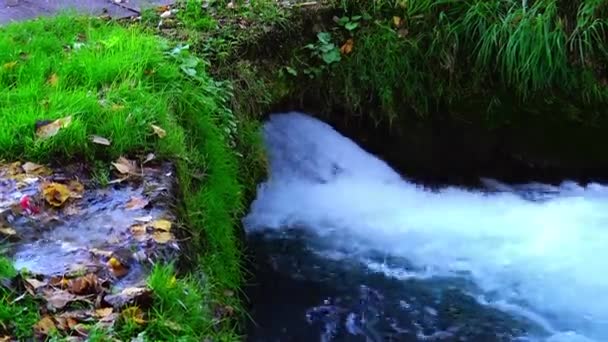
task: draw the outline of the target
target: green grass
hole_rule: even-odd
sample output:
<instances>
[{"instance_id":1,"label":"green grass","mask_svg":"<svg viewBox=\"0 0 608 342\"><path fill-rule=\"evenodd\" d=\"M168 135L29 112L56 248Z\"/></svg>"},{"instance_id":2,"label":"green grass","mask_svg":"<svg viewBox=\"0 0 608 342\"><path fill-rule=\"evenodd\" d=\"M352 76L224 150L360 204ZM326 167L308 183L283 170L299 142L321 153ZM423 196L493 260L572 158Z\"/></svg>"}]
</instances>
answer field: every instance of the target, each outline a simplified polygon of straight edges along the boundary
<instances>
[{"instance_id":1,"label":"green grass","mask_svg":"<svg viewBox=\"0 0 608 342\"><path fill-rule=\"evenodd\" d=\"M391 121L411 114L428 119L438 112L472 107L488 112L486 118L493 117L490 112L506 111L498 104L514 100L523 111L544 111L536 105L563 109L568 113L550 114L556 117L577 117L570 107L590 113L584 120L592 121L608 100L608 82L605 65L608 60L608 5L602 0L579 0L575 1L547 0L390 0L365 1L359 0L335 0L336 16L363 16L369 20L362 20L357 28L349 32L339 25L326 25L325 30L332 33L333 43L340 47L351 35L354 40L353 52L328 68L316 81L318 95L330 108L338 106L349 112L372 116L377 121L386 120ZM299 83L308 82L301 72L322 66L324 62L307 57L304 51L293 57L290 67L299 72L292 85L298 92ZM393 17L402 18L402 26L396 27ZM562 103L553 107L551 103Z\"/></svg>"},{"instance_id":2,"label":"green grass","mask_svg":"<svg viewBox=\"0 0 608 342\"><path fill-rule=\"evenodd\" d=\"M39 162L87 161L95 167L95 178L101 185L108 181L108 162L119 156L153 152L162 158L173 160L177 164L181 198L180 217L188 228L189 242L185 264L189 267L186 275L171 286L167 283L176 273L171 267L158 267L153 270L149 280L150 286L155 290L156 304L148 314L148 323L144 328L120 323L115 333L126 341L141 331L151 340L172 340L178 335L182 341L198 341L208 338L221 341L236 340L235 319L217 320L211 308L219 303L239 310L238 298L223 295L228 290L236 292L242 283L241 254L235 227L243 207L244 192L239 171L249 157L237 154L235 149L245 140L250 142L256 131L247 129L242 132L238 128L252 125L237 120L228 106L232 96L228 85L213 79L206 73L207 63L183 49L134 27L126 28L97 19L67 16L14 24L0 28L0 159L23 159ZM4 290L0 305L0 316L18 316L11 332L27 336L36 317L19 311L10 301L17 295ZM36 137L34 127L37 121L57 119L72 115L72 123L51 138L42 141ZM89 135L98 135L112 140L111 146L96 145L89 140ZM150 124L158 125L168 132L163 140L153 134ZM96 331L94 340L102 341L109 332Z\"/></svg>"}]
</instances>

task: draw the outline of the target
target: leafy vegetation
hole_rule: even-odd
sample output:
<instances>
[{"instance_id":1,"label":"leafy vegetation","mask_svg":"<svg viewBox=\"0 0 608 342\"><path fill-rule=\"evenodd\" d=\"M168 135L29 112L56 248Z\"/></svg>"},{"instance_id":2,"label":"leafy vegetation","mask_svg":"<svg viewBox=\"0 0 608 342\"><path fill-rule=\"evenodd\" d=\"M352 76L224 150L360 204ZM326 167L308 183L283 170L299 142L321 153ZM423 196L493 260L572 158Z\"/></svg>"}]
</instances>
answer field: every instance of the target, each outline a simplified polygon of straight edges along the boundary
<instances>
[{"instance_id":1,"label":"leafy vegetation","mask_svg":"<svg viewBox=\"0 0 608 342\"><path fill-rule=\"evenodd\" d=\"M241 252L235 230L238 214L242 210L244 196L239 174L242 157L235 151L242 140L252 141L253 131L241 134L239 127L249 127L234 116L228 105L232 97L229 85L215 80L208 75L205 61L193 56L186 45L176 45L143 32L137 27L126 28L94 18L61 16L53 18L8 25L0 30L0 159L25 159L41 162L89 161L95 166L95 177L100 184L107 183L109 163L119 156L154 152L158 157L174 161L177 166L180 190L184 203L180 208L182 220L188 228L191 252L188 256L189 275L177 279L174 268L161 266L153 270L149 282L158 303L146 315L146 324L142 325L137 310L133 311L134 322L125 318L113 333L126 340L140 333L149 340L171 340L178 334L183 341L197 341L207 337L216 340L236 340L234 317L239 309L238 298L226 295L227 291L234 293L242 283ZM17 295L1 287L0 312L4 328L19 337L31 336L33 323L38 320L38 312L22 302L13 304ZM35 133L35 123L50 121L71 117L71 123L48 139L40 139ZM94 328L90 339L101 341L112 332ZM94 143L92 135L112 141L110 145ZM5 270L3 258L2 276L11 276ZM158 128L162 130L163 139L158 138ZM219 315L215 307L222 309Z\"/></svg>"}]
</instances>

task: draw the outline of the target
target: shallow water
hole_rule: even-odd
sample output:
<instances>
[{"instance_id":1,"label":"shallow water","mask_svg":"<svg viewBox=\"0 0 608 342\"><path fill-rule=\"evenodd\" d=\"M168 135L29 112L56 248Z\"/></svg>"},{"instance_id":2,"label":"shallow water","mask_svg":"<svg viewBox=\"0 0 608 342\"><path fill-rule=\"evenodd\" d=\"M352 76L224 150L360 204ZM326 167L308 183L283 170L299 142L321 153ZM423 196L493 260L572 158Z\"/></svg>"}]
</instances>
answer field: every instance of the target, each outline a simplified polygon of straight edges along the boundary
<instances>
[{"instance_id":1,"label":"shallow water","mask_svg":"<svg viewBox=\"0 0 608 342\"><path fill-rule=\"evenodd\" d=\"M369 154L325 124L302 114L273 115L265 127L265 137L271 164L270 178L260 186L249 215L244 220L251 244L261 263L260 285L253 293L253 317L259 325L251 329L250 339L258 341L396 340L493 341L530 340L569 341L608 341L608 276L603 271L608 252L608 189L598 184L582 186L569 182L556 186L534 183L511 187L494 180L484 179L485 188L475 190L452 187L430 190L403 179L385 163Z\"/></svg>"}]
</instances>

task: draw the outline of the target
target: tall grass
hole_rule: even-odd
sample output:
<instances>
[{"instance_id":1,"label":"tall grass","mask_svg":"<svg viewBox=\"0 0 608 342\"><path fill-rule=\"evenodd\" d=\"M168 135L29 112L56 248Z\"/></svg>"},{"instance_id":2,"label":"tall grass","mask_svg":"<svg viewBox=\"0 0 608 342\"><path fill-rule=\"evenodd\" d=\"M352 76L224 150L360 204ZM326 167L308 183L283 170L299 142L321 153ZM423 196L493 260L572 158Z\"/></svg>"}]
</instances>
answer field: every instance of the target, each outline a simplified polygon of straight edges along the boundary
<instances>
[{"instance_id":1,"label":"tall grass","mask_svg":"<svg viewBox=\"0 0 608 342\"><path fill-rule=\"evenodd\" d=\"M355 35L355 50L332 74L332 88L338 96L344 96L356 106L364 104L380 103L390 119L394 119L395 113L405 111L402 107L406 105L419 115L428 115L436 106L445 105L475 97L488 97L501 92L513 93L522 104L535 98L560 99L577 102L582 106L597 106L608 101L605 66L608 61L608 4L601 0L407 0L377 0L373 1L341 0L341 8L348 14L368 13L373 17ZM391 19L395 16L403 19L403 27L397 29Z\"/></svg>"}]
</instances>

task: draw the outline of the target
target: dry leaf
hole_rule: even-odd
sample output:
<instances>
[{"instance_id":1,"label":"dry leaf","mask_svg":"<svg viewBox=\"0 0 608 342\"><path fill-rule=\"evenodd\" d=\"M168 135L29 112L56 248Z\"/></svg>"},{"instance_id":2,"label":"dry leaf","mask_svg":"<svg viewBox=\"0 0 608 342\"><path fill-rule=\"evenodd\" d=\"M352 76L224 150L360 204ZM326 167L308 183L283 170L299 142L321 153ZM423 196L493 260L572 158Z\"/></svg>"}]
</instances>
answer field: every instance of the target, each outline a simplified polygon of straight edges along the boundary
<instances>
[{"instance_id":1,"label":"dry leaf","mask_svg":"<svg viewBox=\"0 0 608 342\"><path fill-rule=\"evenodd\" d=\"M82 198L85 189L83 184L80 182L76 180L70 180L67 186L70 191L70 197L75 198Z\"/></svg>"},{"instance_id":2,"label":"dry leaf","mask_svg":"<svg viewBox=\"0 0 608 342\"><path fill-rule=\"evenodd\" d=\"M349 38L342 46L340 49L341 53L344 54L349 54L352 52L354 44L354 40L351 38Z\"/></svg>"},{"instance_id":3,"label":"dry leaf","mask_svg":"<svg viewBox=\"0 0 608 342\"><path fill-rule=\"evenodd\" d=\"M65 185L58 183L48 183L43 186L42 193L45 199L49 204L53 206L58 207L62 206L70 197L71 190Z\"/></svg>"},{"instance_id":4,"label":"dry leaf","mask_svg":"<svg viewBox=\"0 0 608 342\"><path fill-rule=\"evenodd\" d=\"M57 134L60 129L68 127L72 123L72 119L71 115L66 117L62 118L49 123L37 123L36 134L39 138L44 139L51 137Z\"/></svg>"},{"instance_id":5,"label":"dry leaf","mask_svg":"<svg viewBox=\"0 0 608 342\"><path fill-rule=\"evenodd\" d=\"M110 304L115 308L119 308L136 303L145 303L151 299L151 292L149 289L142 287L131 287L123 289L119 294L106 295L104 298L105 301Z\"/></svg>"},{"instance_id":6,"label":"dry leaf","mask_svg":"<svg viewBox=\"0 0 608 342\"><path fill-rule=\"evenodd\" d=\"M98 256L111 257L112 253L111 251L107 251L95 248L93 248L89 250L92 254Z\"/></svg>"},{"instance_id":7,"label":"dry leaf","mask_svg":"<svg viewBox=\"0 0 608 342\"><path fill-rule=\"evenodd\" d=\"M52 172L49 168L48 168L43 165L41 165L34 163L30 162L26 162L21 166L23 170L24 170L26 174L31 174L41 176L47 176L53 173Z\"/></svg>"},{"instance_id":8,"label":"dry leaf","mask_svg":"<svg viewBox=\"0 0 608 342\"><path fill-rule=\"evenodd\" d=\"M10 336L6 335L8 336L1 336L0 338L0 342L7 342L14 341L14 339Z\"/></svg>"},{"instance_id":9,"label":"dry leaf","mask_svg":"<svg viewBox=\"0 0 608 342\"><path fill-rule=\"evenodd\" d=\"M53 87L58 85L59 78L57 74L55 73L53 73L48 79L48 81L49 85L53 86Z\"/></svg>"},{"instance_id":10,"label":"dry leaf","mask_svg":"<svg viewBox=\"0 0 608 342\"><path fill-rule=\"evenodd\" d=\"M61 309L65 307L68 303L78 299L78 297L64 290L51 290L45 292L45 299L52 310L53 309Z\"/></svg>"},{"instance_id":11,"label":"dry leaf","mask_svg":"<svg viewBox=\"0 0 608 342\"><path fill-rule=\"evenodd\" d=\"M18 63L17 61L13 61L11 62L10 62L3 64L3 69L8 70L14 69L17 65Z\"/></svg>"},{"instance_id":12,"label":"dry leaf","mask_svg":"<svg viewBox=\"0 0 608 342\"><path fill-rule=\"evenodd\" d=\"M165 231L170 231L171 229L172 223L169 221L164 219L160 219L152 222L149 224L155 229Z\"/></svg>"},{"instance_id":13,"label":"dry leaf","mask_svg":"<svg viewBox=\"0 0 608 342\"><path fill-rule=\"evenodd\" d=\"M161 139L165 137L167 133L166 132L165 130L160 127L153 124L150 124L151 127L156 135Z\"/></svg>"},{"instance_id":14,"label":"dry leaf","mask_svg":"<svg viewBox=\"0 0 608 342\"><path fill-rule=\"evenodd\" d=\"M393 16L393 23L395 27L400 28L403 24L403 19L401 17L397 16Z\"/></svg>"},{"instance_id":15,"label":"dry leaf","mask_svg":"<svg viewBox=\"0 0 608 342\"><path fill-rule=\"evenodd\" d=\"M136 210L141 209L148 205L149 203L150 202L146 199L141 197L131 197L129 201L126 203L125 208L129 210Z\"/></svg>"},{"instance_id":16,"label":"dry leaf","mask_svg":"<svg viewBox=\"0 0 608 342\"><path fill-rule=\"evenodd\" d=\"M141 241L145 240L146 238L146 227L142 225L134 225L130 227L130 229L131 233L136 240Z\"/></svg>"},{"instance_id":17,"label":"dry leaf","mask_svg":"<svg viewBox=\"0 0 608 342\"><path fill-rule=\"evenodd\" d=\"M142 310L138 307L136 306L132 306L125 309L121 312L122 317L128 321L132 321L138 324L143 324L147 321L144 320L144 314Z\"/></svg>"},{"instance_id":18,"label":"dry leaf","mask_svg":"<svg viewBox=\"0 0 608 342\"><path fill-rule=\"evenodd\" d=\"M48 335L56 329L55 323L50 315L46 315L34 326L34 330L38 333L44 335Z\"/></svg>"},{"instance_id":19,"label":"dry leaf","mask_svg":"<svg viewBox=\"0 0 608 342\"><path fill-rule=\"evenodd\" d=\"M113 313L113 308L111 307L107 307L109 308L103 308L95 310L95 316L102 318L106 317Z\"/></svg>"},{"instance_id":20,"label":"dry leaf","mask_svg":"<svg viewBox=\"0 0 608 342\"><path fill-rule=\"evenodd\" d=\"M111 105L110 109L115 112L123 110L125 107L125 106L121 104L117 104L115 103Z\"/></svg>"},{"instance_id":21,"label":"dry leaf","mask_svg":"<svg viewBox=\"0 0 608 342\"><path fill-rule=\"evenodd\" d=\"M117 161L112 163L113 166L122 174L137 174L137 167L135 163L135 162L123 157L120 157Z\"/></svg>"},{"instance_id":22,"label":"dry leaf","mask_svg":"<svg viewBox=\"0 0 608 342\"><path fill-rule=\"evenodd\" d=\"M14 236L18 233L12 228L8 227L0 226L0 232L2 235L9 236Z\"/></svg>"},{"instance_id":23,"label":"dry leaf","mask_svg":"<svg viewBox=\"0 0 608 342\"><path fill-rule=\"evenodd\" d=\"M156 157L154 153L148 153L144 161L143 160L143 164L145 164L155 159Z\"/></svg>"},{"instance_id":24,"label":"dry leaf","mask_svg":"<svg viewBox=\"0 0 608 342\"><path fill-rule=\"evenodd\" d=\"M405 28L400 28L402 29L399 29L397 33L398 33L399 37L403 38L407 36L409 34L409 30Z\"/></svg>"},{"instance_id":25,"label":"dry leaf","mask_svg":"<svg viewBox=\"0 0 608 342\"><path fill-rule=\"evenodd\" d=\"M68 287L68 291L74 294L88 294L97 292L99 289L99 285L97 276L91 273L86 275L70 280Z\"/></svg>"},{"instance_id":26,"label":"dry leaf","mask_svg":"<svg viewBox=\"0 0 608 342\"><path fill-rule=\"evenodd\" d=\"M107 263L107 264L114 276L119 278L122 277L128 273L128 269L116 258L115 257L111 257Z\"/></svg>"},{"instance_id":27,"label":"dry leaf","mask_svg":"<svg viewBox=\"0 0 608 342\"><path fill-rule=\"evenodd\" d=\"M95 135L91 135L89 138L93 143L106 146L110 146L111 145L111 141L109 139L99 136Z\"/></svg>"},{"instance_id":28,"label":"dry leaf","mask_svg":"<svg viewBox=\"0 0 608 342\"><path fill-rule=\"evenodd\" d=\"M168 242L172 240L173 237L171 233L170 232L162 231L155 231L152 236L154 240L158 243L163 244Z\"/></svg>"},{"instance_id":29,"label":"dry leaf","mask_svg":"<svg viewBox=\"0 0 608 342\"><path fill-rule=\"evenodd\" d=\"M34 278L26 278L25 281L32 289L36 290L41 287L46 286L47 284L46 282L40 281Z\"/></svg>"}]
</instances>

